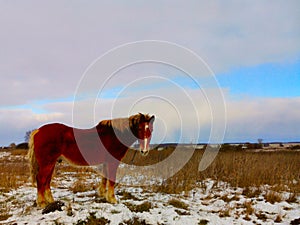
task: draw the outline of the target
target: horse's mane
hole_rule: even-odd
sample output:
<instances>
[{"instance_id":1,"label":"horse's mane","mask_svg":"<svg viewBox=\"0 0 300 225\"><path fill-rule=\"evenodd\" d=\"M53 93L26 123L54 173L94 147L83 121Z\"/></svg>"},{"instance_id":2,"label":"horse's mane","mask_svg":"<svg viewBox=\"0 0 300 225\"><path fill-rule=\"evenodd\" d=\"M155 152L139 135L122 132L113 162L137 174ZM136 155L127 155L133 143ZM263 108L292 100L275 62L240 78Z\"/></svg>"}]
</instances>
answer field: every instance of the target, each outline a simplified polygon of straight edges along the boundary
<instances>
[{"instance_id":1,"label":"horse's mane","mask_svg":"<svg viewBox=\"0 0 300 225\"><path fill-rule=\"evenodd\" d=\"M129 126L130 128L128 118L115 118L117 119L105 120L101 121L98 125L99 126L102 128L109 128L123 132L124 130L128 130Z\"/></svg>"},{"instance_id":2,"label":"horse's mane","mask_svg":"<svg viewBox=\"0 0 300 225\"><path fill-rule=\"evenodd\" d=\"M130 130L134 131L136 130L139 123L142 122L150 121L151 118L149 114L144 114L138 113L140 114L133 115L128 118L118 118L114 119L106 120L101 121L97 126L98 127L99 126L102 128L109 128L123 132L130 129Z\"/></svg>"}]
</instances>

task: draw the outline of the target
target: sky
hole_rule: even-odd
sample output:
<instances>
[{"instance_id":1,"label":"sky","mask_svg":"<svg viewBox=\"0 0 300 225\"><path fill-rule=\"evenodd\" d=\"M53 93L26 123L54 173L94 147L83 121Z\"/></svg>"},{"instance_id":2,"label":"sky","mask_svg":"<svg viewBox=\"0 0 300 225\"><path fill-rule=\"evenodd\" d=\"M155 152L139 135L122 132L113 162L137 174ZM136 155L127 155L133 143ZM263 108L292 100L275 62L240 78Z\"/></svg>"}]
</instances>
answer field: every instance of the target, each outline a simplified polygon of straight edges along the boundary
<instances>
[{"instance_id":1,"label":"sky","mask_svg":"<svg viewBox=\"0 0 300 225\"><path fill-rule=\"evenodd\" d=\"M139 112L155 114L156 118L152 142L256 142L259 137L265 142L278 141L300 141L300 25L300 2L296 0L255 1L216 1L152 1L148 2L134 1L53 1L43 2L41 1L0 1L0 142L0 146L23 142L26 131L37 128L46 123L57 122L85 128L93 126L102 119L124 117ZM157 45L148 50L144 47L151 43ZM135 46L139 48L136 52L130 48ZM117 68L111 72L108 68Z\"/></svg>"}]
</instances>

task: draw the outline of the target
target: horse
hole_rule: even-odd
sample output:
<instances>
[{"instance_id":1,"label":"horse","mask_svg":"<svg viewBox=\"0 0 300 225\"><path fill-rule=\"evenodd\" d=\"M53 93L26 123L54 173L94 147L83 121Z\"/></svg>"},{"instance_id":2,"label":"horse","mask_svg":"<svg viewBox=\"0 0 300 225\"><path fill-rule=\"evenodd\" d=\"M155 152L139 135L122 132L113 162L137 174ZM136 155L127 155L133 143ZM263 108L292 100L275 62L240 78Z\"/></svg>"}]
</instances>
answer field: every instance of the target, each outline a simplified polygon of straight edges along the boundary
<instances>
[{"instance_id":1,"label":"horse","mask_svg":"<svg viewBox=\"0 0 300 225\"><path fill-rule=\"evenodd\" d=\"M55 123L47 124L33 131L30 136L28 157L30 164L30 172L33 185L37 187L37 196L36 203L38 207L44 207L54 202L50 187L51 179L57 160L62 158L72 164L80 166L86 166L103 164L103 173L102 180L98 189L98 194L106 199L106 201L113 204L117 203L114 191L117 169L122 159L131 145L138 140L140 148L141 155L147 155L149 151L149 144L151 139L155 117L154 115L144 114L140 113L126 118L120 118L100 121L95 127L88 129L83 129L75 128L59 123Z\"/></svg>"}]
</instances>

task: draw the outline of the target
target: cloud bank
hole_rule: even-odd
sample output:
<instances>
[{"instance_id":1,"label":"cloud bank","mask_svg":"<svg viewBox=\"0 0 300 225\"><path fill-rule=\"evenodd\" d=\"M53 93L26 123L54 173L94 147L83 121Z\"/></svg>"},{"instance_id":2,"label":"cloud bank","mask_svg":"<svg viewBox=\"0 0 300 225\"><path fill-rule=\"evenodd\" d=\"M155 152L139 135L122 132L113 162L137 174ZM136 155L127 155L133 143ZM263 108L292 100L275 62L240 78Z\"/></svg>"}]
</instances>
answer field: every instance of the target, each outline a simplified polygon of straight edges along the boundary
<instances>
[{"instance_id":1,"label":"cloud bank","mask_svg":"<svg viewBox=\"0 0 300 225\"><path fill-rule=\"evenodd\" d=\"M198 103L194 104L195 108L186 102L186 99L180 96L181 93L173 94L173 98L169 98L168 101L151 97L133 106L134 98L121 98L117 104L114 99L107 99L96 103L94 118L88 118L84 116L87 114L84 107L85 102L80 103L82 107L82 111L78 112L82 117L76 117L81 120L81 124L86 124L86 129L92 124L97 124L99 120L115 117L124 116L139 112L155 114L157 119L154 128L153 143L170 142L175 142L179 141L187 143L204 142L208 142L212 124L214 124L209 105L200 96ZM228 97L226 99L226 131L223 142L256 142L259 137L266 141L295 141L299 140L300 134L300 98L272 98L240 100L233 100ZM8 140L14 140L17 142L21 142L27 130L36 128L43 124L53 122L60 122L73 125L71 110L73 102L66 102L64 103L55 103L47 104L42 107L49 113L41 114L37 114L29 110L0 110L0 122L6 129L1 129L1 138L0 143L9 145ZM170 104L173 99L176 105ZM196 94L193 90L189 93ZM197 112L198 116L194 113Z\"/></svg>"}]
</instances>

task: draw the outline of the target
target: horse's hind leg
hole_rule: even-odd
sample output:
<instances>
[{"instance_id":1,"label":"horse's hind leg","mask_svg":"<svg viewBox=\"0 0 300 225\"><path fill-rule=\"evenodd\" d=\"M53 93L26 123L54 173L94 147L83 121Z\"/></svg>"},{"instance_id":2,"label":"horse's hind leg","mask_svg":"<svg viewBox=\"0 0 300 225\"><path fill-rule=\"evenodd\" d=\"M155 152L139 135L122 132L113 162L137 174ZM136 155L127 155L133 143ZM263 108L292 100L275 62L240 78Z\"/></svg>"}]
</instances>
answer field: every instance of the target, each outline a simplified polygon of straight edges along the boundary
<instances>
[{"instance_id":1,"label":"horse's hind leg","mask_svg":"<svg viewBox=\"0 0 300 225\"><path fill-rule=\"evenodd\" d=\"M52 177L53 172L55 167L55 162L51 170L46 178L46 182L45 195L45 199L47 203L50 203L54 202L54 199L51 192L50 185Z\"/></svg>"},{"instance_id":2,"label":"horse's hind leg","mask_svg":"<svg viewBox=\"0 0 300 225\"><path fill-rule=\"evenodd\" d=\"M104 197L104 198L106 197L107 187L107 166L104 162L103 167L103 171L102 180L99 187L99 195L100 197Z\"/></svg>"},{"instance_id":3,"label":"horse's hind leg","mask_svg":"<svg viewBox=\"0 0 300 225\"><path fill-rule=\"evenodd\" d=\"M117 202L117 200L114 193L114 189L116 178L116 174L118 166L118 164L114 163L112 163L108 165L108 180L109 178L108 185L108 190L106 194L106 200L111 203L116 204Z\"/></svg>"},{"instance_id":4,"label":"horse's hind leg","mask_svg":"<svg viewBox=\"0 0 300 225\"><path fill-rule=\"evenodd\" d=\"M55 160L53 163L49 163L49 161L47 166L40 166L39 169L37 176L37 184L38 194L37 201L37 205L41 207L44 207L50 203L54 202L54 200L50 189L50 185L53 171L55 166Z\"/></svg>"}]
</instances>

